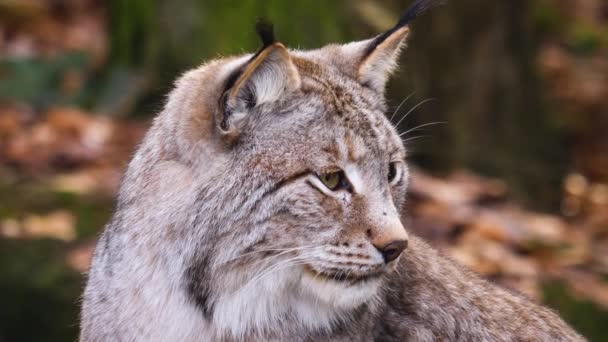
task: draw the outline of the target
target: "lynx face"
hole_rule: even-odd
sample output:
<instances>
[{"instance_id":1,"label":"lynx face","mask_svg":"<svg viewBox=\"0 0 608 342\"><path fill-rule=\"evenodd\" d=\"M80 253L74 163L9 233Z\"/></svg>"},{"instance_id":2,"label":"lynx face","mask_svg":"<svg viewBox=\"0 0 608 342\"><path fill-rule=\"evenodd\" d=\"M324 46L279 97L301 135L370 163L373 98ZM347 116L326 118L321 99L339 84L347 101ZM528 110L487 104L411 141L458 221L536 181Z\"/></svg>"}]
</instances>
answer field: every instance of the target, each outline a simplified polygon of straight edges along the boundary
<instances>
[{"instance_id":1,"label":"lynx face","mask_svg":"<svg viewBox=\"0 0 608 342\"><path fill-rule=\"evenodd\" d=\"M264 179L275 186L259 200L256 215L258 220L242 227L246 231L260 231L258 238L241 246L241 257L234 261L239 264L237 272L251 267L270 272L269 267L283 267L299 277L302 288L331 303L341 306L355 306L374 295L383 274L391 271L396 259L407 245L407 235L400 221L398 209L402 206L408 179L404 149L398 136L385 116L383 103L378 100L375 92L339 74L338 70L324 68L328 75L318 79L301 74L301 90L284 100L286 106L265 108L271 117L259 130L248 136L243 136L237 153L243 167L235 173L251 174L250 179ZM264 115L261 111L250 115Z\"/></svg>"},{"instance_id":2,"label":"lynx face","mask_svg":"<svg viewBox=\"0 0 608 342\"><path fill-rule=\"evenodd\" d=\"M340 118L330 108L318 116L330 123L316 129L322 133L322 140L307 139L312 142L318 141L319 146L311 146L306 169L311 171L285 193L271 233L283 242L282 246L271 246L277 248L297 248L293 260L300 265L295 267L294 272L302 272L302 287L321 299L339 307L355 307L376 295L377 286L385 273L391 272L400 254L407 245L407 234L399 219L398 208L402 206L407 180L407 170L404 160L404 151L394 132L384 118L382 111L368 110L362 102L359 107L351 107L351 120L360 124L350 125Z\"/></svg>"},{"instance_id":3,"label":"lynx face","mask_svg":"<svg viewBox=\"0 0 608 342\"><path fill-rule=\"evenodd\" d=\"M393 271L396 261L408 245L408 236L400 220L408 179L404 146L385 114L384 86L409 29L402 27L380 41L376 39L339 46L334 44L315 51L288 51L281 43L269 42L258 54L220 62L185 76L183 82L204 84L217 101L192 115L186 136L194 137L206 130L204 145L211 156L193 156L196 168L211 169L193 185L200 203L194 206L195 223L192 230L201 234L201 245L189 260L186 275L189 293L205 315L217 325L237 335L252 329L263 330L287 314L308 326L325 327L363 305L371 306L385 275ZM211 128L204 128L208 120L203 117L213 111Z\"/></svg>"}]
</instances>

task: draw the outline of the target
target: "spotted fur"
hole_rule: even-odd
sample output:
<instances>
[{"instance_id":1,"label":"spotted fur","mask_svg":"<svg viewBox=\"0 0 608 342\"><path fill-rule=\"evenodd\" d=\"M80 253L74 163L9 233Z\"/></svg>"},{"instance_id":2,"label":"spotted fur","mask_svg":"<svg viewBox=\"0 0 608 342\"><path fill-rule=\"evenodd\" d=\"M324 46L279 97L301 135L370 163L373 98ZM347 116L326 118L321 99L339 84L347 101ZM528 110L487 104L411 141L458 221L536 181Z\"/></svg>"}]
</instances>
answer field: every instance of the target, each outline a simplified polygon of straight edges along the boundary
<instances>
[{"instance_id":1,"label":"spotted fur","mask_svg":"<svg viewBox=\"0 0 608 342\"><path fill-rule=\"evenodd\" d=\"M410 237L408 247L398 259L387 263L377 246L398 239L409 239L401 221L408 182L406 152L397 132L385 115L384 87L410 28L402 25L386 37L309 51L292 51L270 38L257 54L214 60L181 76L127 169L118 198L116 212L98 241L85 290L81 318L81 341L407 341L572 341L583 340L551 311L485 281L438 253L416 237ZM317 176L339 170L344 173L350 187L332 192ZM396 166L394 180L387 179L391 162Z\"/></svg>"}]
</instances>

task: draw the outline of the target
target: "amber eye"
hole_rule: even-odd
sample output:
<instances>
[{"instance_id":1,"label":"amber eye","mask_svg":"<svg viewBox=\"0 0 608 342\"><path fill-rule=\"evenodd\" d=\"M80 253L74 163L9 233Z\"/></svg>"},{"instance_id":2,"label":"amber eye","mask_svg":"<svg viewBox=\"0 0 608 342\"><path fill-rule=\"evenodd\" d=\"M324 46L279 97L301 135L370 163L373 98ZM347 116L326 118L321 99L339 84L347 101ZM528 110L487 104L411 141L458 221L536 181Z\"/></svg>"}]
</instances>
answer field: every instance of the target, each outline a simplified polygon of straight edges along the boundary
<instances>
[{"instance_id":1,"label":"amber eye","mask_svg":"<svg viewBox=\"0 0 608 342\"><path fill-rule=\"evenodd\" d=\"M325 186L332 191L336 191L342 189L346 190L350 189L350 184L346 178L343 171L334 172L318 175L318 177Z\"/></svg>"},{"instance_id":2,"label":"amber eye","mask_svg":"<svg viewBox=\"0 0 608 342\"><path fill-rule=\"evenodd\" d=\"M388 175L388 179L389 183L393 183L395 180L397 176L397 167L396 162L391 162L389 165Z\"/></svg>"}]
</instances>

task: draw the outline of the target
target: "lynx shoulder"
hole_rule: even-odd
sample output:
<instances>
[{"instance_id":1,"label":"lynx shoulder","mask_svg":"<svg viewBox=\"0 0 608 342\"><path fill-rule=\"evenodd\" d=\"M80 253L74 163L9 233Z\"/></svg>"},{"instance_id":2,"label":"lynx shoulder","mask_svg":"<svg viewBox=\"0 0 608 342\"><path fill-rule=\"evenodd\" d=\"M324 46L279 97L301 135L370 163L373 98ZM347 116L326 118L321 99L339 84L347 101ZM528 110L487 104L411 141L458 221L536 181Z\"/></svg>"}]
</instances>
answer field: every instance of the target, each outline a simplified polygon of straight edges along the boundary
<instances>
[{"instance_id":1,"label":"lynx shoulder","mask_svg":"<svg viewBox=\"0 0 608 342\"><path fill-rule=\"evenodd\" d=\"M485 281L441 255L415 236L409 236L401 220L409 178L406 151L397 132L385 115L384 87L410 32L409 22L438 1L416 0L394 28L371 39L309 51L293 51L276 41L268 24L258 26L264 45L257 53L211 61L181 77L129 165L118 196L116 211L98 241L83 298L80 341L319 341L578 341L583 339L551 311Z\"/></svg>"}]
</instances>

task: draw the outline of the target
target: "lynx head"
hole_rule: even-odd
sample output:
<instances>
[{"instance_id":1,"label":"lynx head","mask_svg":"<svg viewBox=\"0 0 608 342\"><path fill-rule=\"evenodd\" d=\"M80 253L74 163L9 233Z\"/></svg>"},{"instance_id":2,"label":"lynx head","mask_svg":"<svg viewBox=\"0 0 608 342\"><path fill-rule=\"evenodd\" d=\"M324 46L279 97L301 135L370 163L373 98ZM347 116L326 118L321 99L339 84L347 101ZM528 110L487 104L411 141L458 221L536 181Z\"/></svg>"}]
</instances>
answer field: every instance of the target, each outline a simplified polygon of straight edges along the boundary
<instances>
[{"instance_id":1,"label":"lynx head","mask_svg":"<svg viewBox=\"0 0 608 342\"><path fill-rule=\"evenodd\" d=\"M192 202L181 207L184 224L177 244L183 248L186 290L206 319L225 330L240 336L252 330L263 330L283 319L292 318L307 326L328 327L337 319L348 315L358 308L372 305L385 276L393 271L401 253L407 253L408 235L400 218L408 181L406 152L397 132L385 115L384 89L410 31L407 23L436 1L417 0L394 28L372 39L341 45L330 45L313 51L293 51L276 41L268 25L258 26L264 45L256 54L216 60L186 74L171 95L165 111L157 120L151 134L158 134L163 157L177 161L189 170L186 185L178 186L182 179L168 179L184 198L190 192ZM171 224L172 233L166 241L175 241L176 224Z\"/></svg>"}]
</instances>

